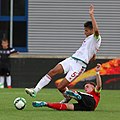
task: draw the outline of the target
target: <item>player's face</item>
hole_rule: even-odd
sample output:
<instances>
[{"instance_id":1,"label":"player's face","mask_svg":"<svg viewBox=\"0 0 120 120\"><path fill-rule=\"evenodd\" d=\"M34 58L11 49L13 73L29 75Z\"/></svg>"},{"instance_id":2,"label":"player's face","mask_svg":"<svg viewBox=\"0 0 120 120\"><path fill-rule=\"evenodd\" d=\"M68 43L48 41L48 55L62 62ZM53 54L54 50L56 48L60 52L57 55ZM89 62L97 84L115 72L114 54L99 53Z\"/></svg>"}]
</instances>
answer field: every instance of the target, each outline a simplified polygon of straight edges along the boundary
<instances>
[{"instance_id":1,"label":"player's face","mask_svg":"<svg viewBox=\"0 0 120 120\"><path fill-rule=\"evenodd\" d=\"M86 93L89 93L93 91L94 90L94 86L93 85L88 83L88 85L87 83L84 87Z\"/></svg>"},{"instance_id":2,"label":"player's face","mask_svg":"<svg viewBox=\"0 0 120 120\"><path fill-rule=\"evenodd\" d=\"M84 33L86 36L87 37L93 34L93 29L91 29L87 27L84 28Z\"/></svg>"},{"instance_id":3,"label":"player's face","mask_svg":"<svg viewBox=\"0 0 120 120\"><path fill-rule=\"evenodd\" d=\"M8 48L8 42L6 41L2 41L2 46L4 49Z\"/></svg>"}]
</instances>

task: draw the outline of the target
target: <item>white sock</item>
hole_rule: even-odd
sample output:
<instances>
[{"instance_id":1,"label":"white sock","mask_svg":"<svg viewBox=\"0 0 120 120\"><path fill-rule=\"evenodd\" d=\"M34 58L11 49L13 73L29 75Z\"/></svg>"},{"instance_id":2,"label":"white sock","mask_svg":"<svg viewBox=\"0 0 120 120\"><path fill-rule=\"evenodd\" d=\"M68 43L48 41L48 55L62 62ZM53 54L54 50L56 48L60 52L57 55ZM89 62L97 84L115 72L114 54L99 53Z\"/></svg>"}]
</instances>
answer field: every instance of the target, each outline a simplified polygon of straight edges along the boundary
<instances>
[{"instance_id":1,"label":"white sock","mask_svg":"<svg viewBox=\"0 0 120 120\"><path fill-rule=\"evenodd\" d=\"M1 86L0 87L3 88L4 88L4 79L6 79L2 76L1 75L0 80Z\"/></svg>"},{"instance_id":2,"label":"white sock","mask_svg":"<svg viewBox=\"0 0 120 120\"><path fill-rule=\"evenodd\" d=\"M11 86L11 76L6 76L6 78L7 86Z\"/></svg>"},{"instance_id":3,"label":"white sock","mask_svg":"<svg viewBox=\"0 0 120 120\"><path fill-rule=\"evenodd\" d=\"M39 91L51 81L51 78L47 73L38 83L34 89L35 92L37 93Z\"/></svg>"}]
</instances>

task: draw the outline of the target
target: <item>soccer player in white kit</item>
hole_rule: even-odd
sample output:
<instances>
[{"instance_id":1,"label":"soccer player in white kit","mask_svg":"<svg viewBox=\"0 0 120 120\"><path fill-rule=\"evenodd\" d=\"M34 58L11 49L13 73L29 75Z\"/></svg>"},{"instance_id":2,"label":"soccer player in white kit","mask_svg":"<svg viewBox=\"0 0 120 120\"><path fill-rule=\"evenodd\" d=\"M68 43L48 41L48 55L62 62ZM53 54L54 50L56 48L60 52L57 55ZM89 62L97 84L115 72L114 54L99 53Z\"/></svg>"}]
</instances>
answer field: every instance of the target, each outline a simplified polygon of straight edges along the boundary
<instances>
[{"instance_id":1,"label":"soccer player in white kit","mask_svg":"<svg viewBox=\"0 0 120 120\"><path fill-rule=\"evenodd\" d=\"M84 72L89 62L90 61L94 59L97 52L101 44L101 36L100 36L98 28L97 23L94 16L94 7L92 4L89 9L89 13L91 20L92 21L87 21L84 25L84 33L86 36L85 40L83 41L82 45L71 57L67 58L61 62L59 63L44 76L38 83L34 89L25 88L26 93L33 97L35 97L38 92L39 91L50 82L55 75L60 74L66 74L65 78L59 83L57 87L60 92L64 95L65 99L60 102L64 103L67 102L71 99L66 96L65 96L64 92L68 89L67 87L71 81L72 82L75 79L81 74Z\"/></svg>"}]
</instances>

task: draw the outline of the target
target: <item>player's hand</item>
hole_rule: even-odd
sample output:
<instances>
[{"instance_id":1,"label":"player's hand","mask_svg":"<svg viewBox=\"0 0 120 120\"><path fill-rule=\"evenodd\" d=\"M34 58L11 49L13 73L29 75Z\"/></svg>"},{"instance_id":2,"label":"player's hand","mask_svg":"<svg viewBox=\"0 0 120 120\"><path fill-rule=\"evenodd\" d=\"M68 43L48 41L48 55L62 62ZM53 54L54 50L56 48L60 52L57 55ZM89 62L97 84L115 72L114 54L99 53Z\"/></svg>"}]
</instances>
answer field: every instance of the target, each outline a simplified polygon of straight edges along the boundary
<instances>
[{"instance_id":1,"label":"player's hand","mask_svg":"<svg viewBox=\"0 0 120 120\"><path fill-rule=\"evenodd\" d=\"M94 6L91 4L89 11L89 14L92 15L94 14Z\"/></svg>"},{"instance_id":2,"label":"player's hand","mask_svg":"<svg viewBox=\"0 0 120 120\"><path fill-rule=\"evenodd\" d=\"M99 72L101 68L101 64L97 64L96 69L95 68L96 72Z\"/></svg>"}]
</instances>

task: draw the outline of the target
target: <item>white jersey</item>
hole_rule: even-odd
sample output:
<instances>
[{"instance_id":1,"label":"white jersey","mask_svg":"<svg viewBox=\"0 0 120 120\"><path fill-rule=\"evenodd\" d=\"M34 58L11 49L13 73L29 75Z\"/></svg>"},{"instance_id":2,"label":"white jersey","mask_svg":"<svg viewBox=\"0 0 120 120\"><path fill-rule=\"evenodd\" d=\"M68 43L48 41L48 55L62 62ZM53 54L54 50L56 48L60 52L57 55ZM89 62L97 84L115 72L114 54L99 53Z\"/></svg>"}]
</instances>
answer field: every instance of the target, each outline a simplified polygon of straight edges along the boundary
<instances>
[{"instance_id":1,"label":"white jersey","mask_svg":"<svg viewBox=\"0 0 120 120\"><path fill-rule=\"evenodd\" d=\"M95 54L96 54L101 44L101 36L99 35L97 39L94 35L95 34L93 34L89 36L83 41L82 46L71 56L73 57L81 60L88 64L90 60L93 56Z\"/></svg>"}]
</instances>

